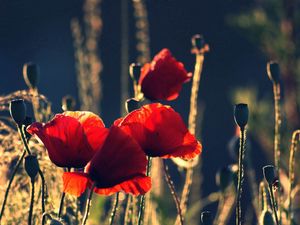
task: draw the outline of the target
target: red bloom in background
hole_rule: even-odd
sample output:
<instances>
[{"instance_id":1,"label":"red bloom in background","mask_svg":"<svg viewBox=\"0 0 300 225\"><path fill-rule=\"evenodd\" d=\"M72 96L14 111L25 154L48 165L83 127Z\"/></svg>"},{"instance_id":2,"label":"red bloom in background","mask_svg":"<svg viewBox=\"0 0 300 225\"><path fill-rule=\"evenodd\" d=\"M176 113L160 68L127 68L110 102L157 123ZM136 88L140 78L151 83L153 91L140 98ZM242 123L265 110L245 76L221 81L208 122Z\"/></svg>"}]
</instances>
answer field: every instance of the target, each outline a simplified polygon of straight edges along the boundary
<instances>
[{"instance_id":1,"label":"red bloom in background","mask_svg":"<svg viewBox=\"0 0 300 225\"><path fill-rule=\"evenodd\" d=\"M147 162L146 156L137 142L118 127L112 126L110 131L102 147L95 155L86 168L86 173L72 172L64 173L63 179L64 187L64 192L77 196L80 196L88 187L90 188L94 182L96 187L94 191L99 194L109 195L123 190L126 193L131 193L135 195L144 194L151 188L151 179L145 175Z\"/></svg>"},{"instance_id":2,"label":"red bloom in background","mask_svg":"<svg viewBox=\"0 0 300 225\"><path fill-rule=\"evenodd\" d=\"M141 72L141 76L139 80L139 84L141 85L141 89L145 97L152 100L173 100L178 97L182 87L182 84L190 80L192 74L187 72L184 67L183 63L179 62L172 56L171 52L167 49L163 49L155 56L151 63L148 63L143 66Z\"/></svg>"},{"instance_id":3,"label":"red bloom in background","mask_svg":"<svg viewBox=\"0 0 300 225\"><path fill-rule=\"evenodd\" d=\"M161 157L165 158L176 157L180 157L186 159L191 159L201 153L202 149L201 145L191 133L187 129L180 115L169 106L167 106L157 103L146 105L137 110L131 112L122 120L116 120L115 124L122 128L126 132L135 138L142 147L146 154L153 157Z\"/></svg>"},{"instance_id":4,"label":"red bloom in background","mask_svg":"<svg viewBox=\"0 0 300 225\"><path fill-rule=\"evenodd\" d=\"M74 112L68 111L61 114L57 114L52 120L45 124L39 123L34 123L28 127L27 131L31 134L36 134L43 143L48 151L49 157L53 163L60 167L77 168L85 167L97 151L103 144L108 133L108 129L104 125L103 121L96 115L90 112L82 112L76 111Z\"/></svg>"}]
</instances>

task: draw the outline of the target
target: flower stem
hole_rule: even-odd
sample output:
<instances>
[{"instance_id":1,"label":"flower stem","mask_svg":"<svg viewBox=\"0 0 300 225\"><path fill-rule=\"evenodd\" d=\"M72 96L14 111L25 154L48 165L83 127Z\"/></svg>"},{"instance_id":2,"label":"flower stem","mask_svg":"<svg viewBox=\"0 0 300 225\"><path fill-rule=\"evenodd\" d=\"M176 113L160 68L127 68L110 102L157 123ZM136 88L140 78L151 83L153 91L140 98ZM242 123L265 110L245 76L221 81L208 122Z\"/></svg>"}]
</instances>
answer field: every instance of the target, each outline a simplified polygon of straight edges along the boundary
<instances>
[{"instance_id":1,"label":"flower stem","mask_svg":"<svg viewBox=\"0 0 300 225\"><path fill-rule=\"evenodd\" d=\"M204 54L198 53L200 54L196 54L196 60L193 77L191 93L190 102L190 109L188 121L188 127L190 132L195 135L196 133L197 115L197 111L198 105L197 107L198 92L200 84L201 76L203 67L204 59ZM174 163L181 167L183 167L187 169L186 174L185 181L181 196L181 207L183 217L185 215L187 203L193 179L193 168L199 164L199 157L197 156L196 158L190 161L186 161L182 159L178 158L176 158L172 159ZM178 216L175 224L178 224L180 219Z\"/></svg>"},{"instance_id":2,"label":"flower stem","mask_svg":"<svg viewBox=\"0 0 300 225\"><path fill-rule=\"evenodd\" d=\"M143 223L143 219L145 207L145 195L142 195L141 198L140 202L140 206L138 218L138 225L142 225ZM148 162L147 166L146 175L148 176L150 175L151 165L152 158L150 156L146 157L148 158Z\"/></svg>"},{"instance_id":3,"label":"flower stem","mask_svg":"<svg viewBox=\"0 0 300 225\"><path fill-rule=\"evenodd\" d=\"M118 207L119 199L119 193L120 192L116 193L114 204L112 209L111 216L109 220L109 224L112 225L113 225L113 223L116 213Z\"/></svg>"},{"instance_id":4,"label":"flower stem","mask_svg":"<svg viewBox=\"0 0 300 225\"><path fill-rule=\"evenodd\" d=\"M41 186L42 192L42 213L45 213L45 184L45 179L43 173L41 169L39 169L38 173L39 173L42 183L42 188ZM30 149L26 140L26 137L24 131L21 126L18 126L18 131L21 137L23 143L25 147L25 149L29 156L31 153ZM43 216L42 221L42 225L46 224L45 223L45 219Z\"/></svg>"},{"instance_id":5,"label":"flower stem","mask_svg":"<svg viewBox=\"0 0 300 225\"><path fill-rule=\"evenodd\" d=\"M91 204L92 196L94 191L95 185L95 183L94 183L90 190L89 195L87 200L85 213L82 223L82 225L86 225L86 224L89 214Z\"/></svg>"},{"instance_id":6,"label":"flower stem","mask_svg":"<svg viewBox=\"0 0 300 225\"><path fill-rule=\"evenodd\" d=\"M272 206L273 212L275 216L276 225L279 225L280 224L278 218L277 211L276 202L274 196L272 185L268 185L269 187L269 191L270 193Z\"/></svg>"},{"instance_id":7,"label":"flower stem","mask_svg":"<svg viewBox=\"0 0 300 225\"><path fill-rule=\"evenodd\" d=\"M180 224L183 225L184 223L184 218L183 218L181 209L180 205L180 201L176 193L176 191L172 180L169 173L167 163L166 165L165 160L163 160L165 176L166 181L168 185L174 200L176 206L178 217L179 215L180 220Z\"/></svg>"},{"instance_id":8,"label":"flower stem","mask_svg":"<svg viewBox=\"0 0 300 225\"><path fill-rule=\"evenodd\" d=\"M44 176L42 171L40 170L42 169L39 169L39 173L42 183L41 187L42 197L41 202L42 208L42 212L44 215L45 211L45 185L46 185ZM44 225L46 220L46 218L44 217L42 217L42 225Z\"/></svg>"},{"instance_id":9,"label":"flower stem","mask_svg":"<svg viewBox=\"0 0 300 225\"><path fill-rule=\"evenodd\" d=\"M237 195L236 214L236 225L240 225L242 224L241 219L242 218L241 201L242 189L244 177L244 160L245 142L245 131L244 127L241 127L240 138L239 156L238 169L238 180Z\"/></svg>"},{"instance_id":10,"label":"flower stem","mask_svg":"<svg viewBox=\"0 0 300 225\"><path fill-rule=\"evenodd\" d=\"M27 143L25 135L23 130L22 127L18 126L18 131L23 143L28 154L29 155L31 155L31 152Z\"/></svg>"},{"instance_id":11,"label":"flower stem","mask_svg":"<svg viewBox=\"0 0 300 225\"><path fill-rule=\"evenodd\" d=\"M63 192L61 198L59 208L58 214L58 218L62 218L61 217L63 206L65 196L65 192Z\"/></svg>"},{"instance_id":12,"label":"flower stem","mask_svg":"<svg viewBox=\"0 0 300 225\"><path fill-rule=\"evenodd\" d=\"M281 112L280 101L281 97L280 90L280 84L278 83L273 82L274 105L275 117L275 126L274 145L274 158L276 171L278 175L278 193L277 198L280 221L281 221L281 198L280 191L281 187L280 176L280 171L281 167L280 158L281 151L280 150L281 137L280 133L281 125Z\"/></svg>"},{"instance_id":13,"label":"flower stem","mask_svg":"<svg viewBox=\"0 0 300 225\"><path fill-rule=\"evenodd\" d=\"M8 196L12 183L17 172L26 154L26 150L24 149L22 154L19 158L17 163L13 171L7 187L5 193L3 203L1 208L0 217L0 223L1 225L1 220L4 213L6 204L8 197Z\"/></svg>"},{"instance_id":14,"label":"flower stem","mask_svg":"<svg viewBox=\"0 0 300 225\"><path fill-rule=\"evenodd\" d=\"M29 210L28 221L28 225L31 225L32 223L33 208L34 204L34 198L35 186L34 179L31 179L31 198Z\"/></svg>"},{"instance_id":15,"label":"flower stem","mask_svg":"<svg viewBox=\"0 0 300 225\"><path fill-rule=\"evenodd\" d=\"M124 225L128 225L129 224L131 220L130 216L132 216L133 211L131 205L132 207L132 196L130 195L127 196L127 201L126 206L124 220Z\"/></svg>"}]
</instances>

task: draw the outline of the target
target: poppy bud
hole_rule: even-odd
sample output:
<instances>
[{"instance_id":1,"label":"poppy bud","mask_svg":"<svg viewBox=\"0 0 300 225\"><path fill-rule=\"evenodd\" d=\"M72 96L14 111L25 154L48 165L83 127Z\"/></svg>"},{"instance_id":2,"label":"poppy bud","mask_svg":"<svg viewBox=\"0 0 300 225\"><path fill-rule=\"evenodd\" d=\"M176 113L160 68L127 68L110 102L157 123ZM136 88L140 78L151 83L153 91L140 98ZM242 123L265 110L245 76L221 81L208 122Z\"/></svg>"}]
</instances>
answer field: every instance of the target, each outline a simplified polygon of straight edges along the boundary
<instances>
[{"instance_id":1,"label":"poppy bud","mask_svg":"<svg viewBox=\"0 0 300 225\"><path fill-rule=\"evenodd\" d=\"M201 213L201 224L204 225L212 225L212 219L211 212L209 211L205 211Z\"/></svg>"},{"instance_id":2,"label":"poppy bud","mask_svg":"<svg viewBox=\"0 0 300 225\"><path fill-rule=\"evenodd\" d=\"M206 44L204 39L202 35L198 34L197 34L193 36L191 40L192 44L193 47L199 50L205 47Z\"/></svg>"},{"instance_id":3,"label":"poppy bud","mask_svg":"<svg viewBox=\"0 0 300 225\"><path fill-rule=\"evenodd\" d=\"M23 76L25 81L29 88L35 89L37 87L39 80L39 66L35 64L30 62L31 63L28 63L24 64L23 69Z\"/></svg>"},{"instance_id":4,"label":"poppy bud","mask_svg":"<svg viewBox=\"0 0 300 225\"><path fill-rule=\"evenodd\" d=\"M275 83L279 83L280 77L280 67L278 63L273 61L271 61L267 63L267 73L270 80Z\"/></svg>"},{"instance_id":5,"label":"poppy bud","mask_svg":"<svg viewBox=\"0 0 300 225\"><path fill-rule=\"evenodd\" d=\"M259 224L262 225L275 225L275 224L272 213L268 210L266 210L261 214Z\"/></svg>"},{"instance_id":6,"label":"poppy bud","mask_svg":"<svg viewBox=\"0 0 300 225\"><path fill-rule=\"evenodd\" d=\"M62 225L64 224L60 221L55 219L52 219L50 223L50 225Z\"/></svg>"},{"instance_id":7,"label":"poppy bud","mask_svg":"<svg viewBox=\"0 0 300 225\"><path fill-rule=\"evenodd\" d=\"M23 99L16 99L11 101L9 106L10 112L10 114L13 119L18 125L22 125L26 117L26 107L25 103Z\"/></svg>"},{"instance_id":8,"label":"poppy bud","mask_svg":"<svg viewBox=\"0 0 300 225\"><path fill-rule=\"evenodd\" d=\"M39 165L36 155L29 155L25 157L25 162L24 166L26 171L28 175L31 179L32 180L34 180L39 171Z\"/></svg>"},{"instance_id":9,"label":"poppy bud","mask_svg":"<svg viewBox=\"0 0 300 225\"><path fill-rule=\"evenodd\" d=\"M233 183L234 179L234 174L232 170L228 167L226 166L219 170L216 175L216 182L222 192L226 192L224 191Z\"/></svg>"},{"instance_id":10,"label":"poppy bud","mask_svg":"<svg viewBox=\"0 0 300 225\"><path fill-rule=\"evenodd\" d=\"M133 98L131 98L127 100L125 104L125 106L127 113L129 113L139 108L140 108L140 103L137 99Z\"/></svg>"},{"instance_id":11,"label":"poppy bud","mask_svg":"<svg viewBox=\"0 0 300 225\"><path fill-rule=\"evenodd\" d=\"M142 67L140 63L132 63L129 68L129 72L131 77L134 81L139 81L139 80L141 73L141 69Z\"/></svg>"},{"instance_id":12,"label":"poppy bud","mask_svg":"<svg viewBox=\"0 0 300 225\"><path fill-rule=\"evenodd\" d=\"M74 111L75 109L76 104L76 100L70 95L67 95L63 97L62 100L62 109L65 111Z\"/></svg>"},{"instance_id":13,"label":"poppy bud","mask_svg":"<svg viewBox=\"0 0 300 225\"><path fill-rule=\"evenodd\" d=\"M264 166L263 169L263 173L265 180L269 183L267 184L272 185L276 179L275 171L274 166L270 165L266 165L268 166Z\"/></svg>"},{"instance_id":14,"label":"poppy bud","mask_svg":"<svg viewBox=\"0 0 300 225\"><path fill-rule=\"evenodd\" d=\"M23 123L25 127L24 130L27 140L29 140L32 135L31 134L27 132L26 128L32 124L34 122L32 117L28 116L26 116L24 121Z\"/></svg>"},{"instance_id":15,"label":"poppy bud","mask_svg":"<svg viewBox=\"0 0 300 225\"><path fill-rule=\"evenodd\" d=\"M248 106L249 105L242 103L238 104L236 104L234 108L234 118L236 123L240 128L244 128L247 125L249 113Z\"/></svg>"}]
</instances>

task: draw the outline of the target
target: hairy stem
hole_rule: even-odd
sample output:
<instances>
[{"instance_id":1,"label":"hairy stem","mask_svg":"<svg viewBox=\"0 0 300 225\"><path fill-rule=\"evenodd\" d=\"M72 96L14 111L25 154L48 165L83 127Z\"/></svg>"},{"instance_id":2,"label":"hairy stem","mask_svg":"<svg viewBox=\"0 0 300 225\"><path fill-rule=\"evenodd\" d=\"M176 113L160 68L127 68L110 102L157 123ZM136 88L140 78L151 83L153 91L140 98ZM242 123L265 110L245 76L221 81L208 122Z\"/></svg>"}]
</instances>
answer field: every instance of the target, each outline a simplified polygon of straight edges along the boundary
<instances>
[{"instance_id":1,"label":"hairy stem","mask_svg":"<svg viewBox=\"0 0 300 225\"><path fill-rule=\"evenodd\" d=\"M140 206L138 218L138 225L142 225L143 223L143 219L145 207L145 195L142 195L141 198L140 202ZM150 156L146 157L148 158L148 162L147 166L146 175L148 176L150 175L151 165L152 158Z\"/></svg>"},{"instance_id":2,"label":"hairy stem","mask_svg":"<svg viewBox=\"0 0 300 225\"><path fill-rule=\"evenodd\" d=\"M63 209L63 205L65 196L65 192L63 192L61 197L60 202L58 214L58 218L61 218L62 211Z\"/></svg>"},{"instance_id":3,"label":"hairy stem","mask_svg":"<svg viewBox=\"0 0 300 225\"><path fill-rule=\"evenodd\" d=\"M42 210L43 215L45 212L45 185L46 185L44 176L42 171L41 170L40 168L39 171L38 170L42 183L41 188L42 196L41 200ZM42 217L42 225L44 225L46 221L46 218L44 217Z\"/></svg>"},{"instance_id":4,"label":"hairy stem","mask_svg":"<svg viewBox=\"0 0 300 225\"><path fill-rule=\"evenodd\" d=\"M269 194L270 192L272 206L273 212L275 216L276 225L279 225L280 224L278 218L277 211L276 202L274 196L272 185L268 185L269 187Z\"/></svg>"},{"instance_id":5,"label":"hairy stem","mask_svg":"<svg viewBox=\"0 0 300 225\"><path fill-rule=\"evenodd\" d=\"M243 223L241 222L242 218L241 201L243 183L244 179L244 166L245 142L245 131L244 127L241 127L240 142L239 154L238 171L238 180L237 195L236 214L236 225L240 225Z\"/></svg>"},{"instance_id":6,"label":"hairy stem","mask_svg":"<svg viewBox=\"0 0 300 225\"><path fill-rule=\"evenodd\" d=\"M34 196L35 188L34 179L31 179L31 198L29 210L28 219L28 225L31 225L32 223L33 208L34 204Z\"/></svg>"},{"instance_id":7,"label":"hairy stem","mask_svg":"<svg viewBox=\"0 0 300 225\"><path fill-rule=\"evenodd\" d=\"M95 185L94 183L90 190L89 195L87 200L85 213L82 223L82 225L86 225L86 224L89 214L91 203L92 197L94 190Z\"/></svg>"},{"instance_id":8,"label":"hairy stem","mask_svg":"<svg viewBox=\"0 0 300 225\"><path fill-rule=\"evenodd\" d=\"M280 101L281 97L280 90L280 85L281 84L273 82L274 105L275 117L274 146L274 159L276 171L278 175L278 190L277 199L279 212L280 222L281 220L281 196L280 191L281 187L280 176L279 177L281 167L280 158L280 153L281 155L280 149L281 137L280 133L281 125L281 110Z\"/></svg>"},{"instance_id":9,"label":"hairy stem","mask_svg":"<svg viewBox=\"0 0 300 225\"><path fill-rule=\"evenodd\" d=\"M164 160L163 161L165 176L165 178L170 190L176 206L178 217L179 215L180 220L180 224L182 225L184 224L184 220L182 214L182 212L180 206L180 201L176 193L175 187L172 180L168 170L168 167Z\"/></svg>"},{"instance_id":10,"label":"hairy stem","mask_svg":"<svg viewBox=\"0 0 300 225\"><path fill-rule=\"evenodd\" d=\"M120 192L116 193L114 204L112 209L111 216L109 220L109 224L112 225L113 225L114 220L118 206L119 200L119 193Z\"/></svg>"}]
</instances>

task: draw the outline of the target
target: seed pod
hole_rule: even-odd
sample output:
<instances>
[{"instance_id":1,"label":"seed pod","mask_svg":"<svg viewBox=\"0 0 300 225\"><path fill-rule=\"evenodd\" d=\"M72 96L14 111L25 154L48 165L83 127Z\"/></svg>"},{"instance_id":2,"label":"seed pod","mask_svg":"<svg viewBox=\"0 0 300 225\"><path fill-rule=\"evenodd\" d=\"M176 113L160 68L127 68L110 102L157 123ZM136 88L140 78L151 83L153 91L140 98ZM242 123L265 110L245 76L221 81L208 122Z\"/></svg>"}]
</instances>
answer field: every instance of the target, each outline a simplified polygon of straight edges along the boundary
<instances>
[{"instance_id":1,"label":"seed pod","mask_svg":"<svg viewBox=\"0 0 300 225\"><path fill-rule=\"evenodd\" d=\"M266 210L264 211L263 211L260 217L259 222L260 225L275 225L275 222L273 218L272 212L268 211L270 210Z\"/></svg>"},{"instance_id":2,"label":"seed pod","mask_svg":"<svg viewBox=\"0 0 300 225\"><path fill-rule=\"evenodd\" d=\"M125 104L126 111L129 113L139 108L140 108L140 103L137 99L133 98L131 98L127 100Z\"/></svg>"},{"instance_id":3,"label":"seed pod","mask_svg":"<svg viewBox=\"0 0 300 225\"><path fill-rule=\"evenodd\" d=\"M137 63L132 63L129 68L130 77L133 78L131 79L137 82L139 81L141 73L141 68L142 68L141 64Z\"/></svg>"},{"instance_id":4,"label":"seed pod","mask_svg":"<svg viewBox=\"0 0 300 225\"><path fill-rule=\"evenodd\" d=\"M197 34L193 36L191 40L192 44L193 47L199 50L201 50L206 44L204 39L202 35L198 34Z\"/></svg>"},{"instance_id":5,"label":"seed pod","mask_svg":"<svg viewBox=\"0 0 300 225\"><path fill-rule=\"evenodd\" d=\"M234 116L235 122L240 128L244 128L247 125L248 121L249 114L248 105L243 103L239 103L241 104L236 104L234 108Z\"/></svg>"},{"instance_id":6,"label":"seed pod","mask_svg":"<svg viewBox=\"0 0 300 225\"><path fill-rule=\"evenodd\" d=\"M34 180L36 177L38 173L39 169L39 165L36 155L29 155L25 157L25 165L24 163L25 170L30 178L32 179L30 180Z\"/></svg>"},{"instance_id":7,"label":"seed pod","mask_svg":"<svg viewBox=\"0 0 300 225\"><path fill-rule=\"evenodd\" d=\"M74 111L76 106L76 101L71 95L67 95L63 97L62 100L62 109L65 111Z\"/></svg>"},{"instance_id":8,"label":"seed pod","mask_svg":"<svg viewBox=\"0 0 300 225\"><path fill-rule=\"evenodd\" d=\"M201 213L201 221L202 225L212 225L212 219L211 212L209 211L205 211Z\"/></svg>"},{"instance_id":9,"label":"seed pod","mask_svg":"<svg viewBox=\"0 0 300 225\"><path fill-rule=\"evenodd\" d=\"M280 78L280 67L278 63L274 61L271 61L267 63L267 72L269 79L273 82L277 84L278 82L279 84Z\"/></svg>"},{"instance_id":10,"label":"seed pod","mask_svg":"<svg viewBox=\"0 0 300 225\"><path fill-rule=\"evenodd\" d=\"M275 170L273 165L266 165L268 166L264 166L263 169L263 174L265 179L269 185L272 185L276 179Z\"/></svg>"},{"instance_id":11,"label":"seed pod","mask_svg":"<svg viewBox=\"0 0 300 225\"><path fill-rule=\"evenodd\" d=\"M23 76L26 83L29 88L35 89L37 87L39 80L39 66L35 64L30 62L31 63L28 63L24 64L23 69Z\"/></svg>"},{"instance_id":12,"label":"seed pod","mask_svg":"<svg viewBox=\"0 0 300 225\"><path fill-rule=\"evenodd\" d=\"M17 100L12 100L9 105L10 113L10 114L13 119L18 125L22 125L23 124L26 117L26 107L25 103L23 99L15 99Z\"/></svg>"}]
</instances>

